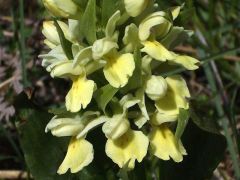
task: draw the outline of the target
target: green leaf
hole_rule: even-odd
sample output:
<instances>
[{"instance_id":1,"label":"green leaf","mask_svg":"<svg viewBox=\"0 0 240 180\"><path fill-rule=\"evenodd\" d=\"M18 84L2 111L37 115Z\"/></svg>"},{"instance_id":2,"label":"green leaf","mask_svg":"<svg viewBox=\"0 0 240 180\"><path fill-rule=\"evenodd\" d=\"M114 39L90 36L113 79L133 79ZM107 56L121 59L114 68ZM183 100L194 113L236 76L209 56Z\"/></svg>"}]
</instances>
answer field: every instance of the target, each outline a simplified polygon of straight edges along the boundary
<instances>
[{"instance_id":1,"label":"green leaf","mask_svg":"<svg viewBox=\"0 0 240 180\"><path fill-rule=\"evenodd\" d=\"M135 69L132 76L130 77L127 85L120 90L121 93L124 94L128 92L129 91L134 90L138 88L142 87L142 83L143 83L141 71L142 65L142 60L141 53L139 48L137 48L136 50L135 48L134 55L135 65Z\"/></svg>"},{"instance_id":2,"label":"green leaf","mask_svg":"<svg viewBox=\"0 0 240 180\"><path fill-rule=\"evenodd\" d=\"M23 92L15 99L15 107L17 108L16 119L17 120L16 125L18 130L20 142L24 155L27 166L35 180L41 180L63 180L67 179L68 175L60 176L56 174L57 170L65 155L65 151L67 146L67 139L63 138L57 138L48 133L47 135L45 132L45 127L52 115L43 110L42 110L37 107L32 105L33 104L30 96L26 96ZM25 106L18 106L22 103Z\"/></svg>"},{"instance_id":3,"label":"green leaf","mask_svg":"<svg viewBox=\"0 0 240 180\"><path fill-rule=\"evenodd\" d=\"M161 161L161 166L159 174L160 174L160 179L166 180L187 179L201 180L206 179L211 179L213 172L216 168L222 159L223 159L226 147L226 141L224 136L210 133L202 130L195 125L192 121L189 121L188 125L181 139L182 139L183 144L187 151L188 155L184 157L183 161L180 163L176 163L172 161Z\"/></svg>"},{"instance_id":4,"label":"green leaf","mask_svg":"<svg viewBox=\"0 0 240 180\"><path fill-rule=\"evenodd\" d=\"M66 176L58 176L56 172L58 167L63 159L65 154L61 144L63 144L63 139L53 137L53 136L44 132L47 121L50 117L48 113L34 110L29 110L26 117L25 117L27 121L23 123L17 125L20 137L20 141L25 157L26 162L29 169L30 169L31 173L35 179L65 179Z\"/></svg>"},{"instance_id":5,"label":"green leaf","mask_svg":"<svg viewBox=\"0 0 240 180\"><path fill-rule=\"evenodd\" d=\"M116 5L118 1L119 0L103 0L102 3L102 26L105 27L109 19L114 13L117 9Z\"/></svg>"},{"instance_id":6,"label":"green leaf","mask_svg":"<svg viewBox=\"0 0 240 180\"><path fill-rule=\"evenodd\" d=\"M183 108L179 109L179 113L177 126L175 134L175 137L179 140L181 137L187 125L189 118L189 111L185 109L181 109Z\"/></svg>"},{"instance_id":7,"label":"green leaf","mask_svg":"<svg viewBox=\"0 0 240 180\"><path fill-rule=\"evenodd\" d=\"M62 47L65 54L69 60L72 60L73 59L72 48L72 44L69 40L68 41L65 37L63 32L56 19L54 19L54 24L56 27L59 37L61 44Z\"/></svg>"},{"instance_id":8,"label":"green leaf","mask_svg":"<svg viewBox=\"0 0 240 180\"><path fill-rule=\"evenodd\" d=\"M213 119L208 118L204 115L201 115L201 117L197 114L193 108L190 108L190 112L191 120L200 128L205 131L207 131L211 133L220 134L218 128L218 124L217 126L216 120L211 120Z\"/></svg>"},{"instance_id":9,"label":"green leaf","mask_svg":"<svg viewBox=\"0 0 240 180\"><path fill-rule=\"evenodd\" d=\"M88 42L89 44L93 44L96 39L97 39L96 34L96 0L89 0L85 11L81 20L81 33L85 38Z\"/></svg>"},{"instance_id":10,"label":"green leaf","mask_svg":"<svg viewBox=\"0 0 240 180\"><path fill-rule=\"evenodd\" d=\"M95 92L94 96L99 108L102 109L103 112L106 113L105 110L107 105L112 99L116 93L117 93L118 89L113 87L109 84L107 85L106 85L102 87Z\"/></svg>"}]
</instances>

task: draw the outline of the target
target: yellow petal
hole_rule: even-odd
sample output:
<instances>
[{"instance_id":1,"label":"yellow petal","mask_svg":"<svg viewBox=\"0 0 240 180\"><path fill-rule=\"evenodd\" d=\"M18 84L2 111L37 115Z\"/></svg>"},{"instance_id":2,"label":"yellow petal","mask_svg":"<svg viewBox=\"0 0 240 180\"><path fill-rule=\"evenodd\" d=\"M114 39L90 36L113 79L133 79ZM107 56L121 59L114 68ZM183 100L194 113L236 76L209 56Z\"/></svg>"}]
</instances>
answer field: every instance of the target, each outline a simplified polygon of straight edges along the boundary
<instances>
[{"instance_id":1,"label":"yellow petal","mask_svg":"<svg viewBox=\"0 0 240 180\"><path fill-rule=\"evenodd\" d=\"M108 157L110 158L121 168L126 164L128 163L128 168L132 169L135 165L135 159L139 162L141 162L145 156L146 156L149 142L148 138L140 131L136 131L130 130L129 131L119 138L115 140L108 139L106 145L105 150Z\"/></svg>"},{"instance_id":2,"label":"yellow petal","mask_svg":"<svg viewBox=\"0 0 240 180\"><path fill-rule=\"evenodd\" d=\"M65 99L66 101L66 106L67 110L73 112L77 112L82 108L84 108L85 110L86 107L90 102L91 101L94 89L94 81L86 79L85 75L83 75L72 79L73 81L73 82L72 86Z\"/></svg>"},{"instance_id":3,"label":"yellow petal","mask_svg":"<svg viewBox=\"0 0 240 180\"><path fill-rule=\"evenodd\" d=\"M170 157L176 162L181 162L183 159L183 155L185 155L187 154L185 149L182 144L180 139L178 143L174 135L168 127L161 125L163 126L155 127L153 128L151 133L150 136L150 142L153 154L159 158L164 160L168 160L171 158Z\"/></svg>"},{"instance_id":4,"label":"yellow petal","mask_svg":"<svg viewBox=\"0 0 240 180\"><path fill-rule=\"evenodd\" d=\"M172 52L172 55L175 57L169 62L173 62L181 65L187 69L190 70L195 70L199 68L198 65L199 65L199 61L196 59L192 57L185 55L179 55Z\"/></svg>"},{"instance_id":5,"label":"yellow petal","mask_svg":"<svg viewBox=\"0 0 240 180\"><path fill-rule=\"evenodd\" d=\"M127 12L130 16L135 17L139 15L146 7L149 1L150 0L124 0L124 2L125 8Z\"/></svg>"},{"instance_id":6,"label":"yellow petal","mask_svg":"<svg viewBox=\"0 0 240 180\"><path fill-rule=\"evenodd\" d=\"M163 45L156 41L145 41L147 42L143 42L144 47L141 51L146 53L153 58L160 61L164 61L173 59L173 56L172 55Z\"/></svg>"},{"instance_id":7,"label":"yellow petal","mask_svg":"<svg viewBox=\"0 0 240 180\"><path fill-rule=\"evenodd\" d=\"M127 84L129 77L131 77L135 68L135 64L133 55L129 53L125 54L124 54L117 56L111 57L107 59L107 63L104 68L104 73L105 77L107 80L112 86L117 88L125 86Z\"/></svg>"},{"instance_id":8,"label":"yellow petal","mask_svg":"<svg viewBox=\"0 0 240 180\"><path fill-rule=\"evenodd\" d=\"M64 159L57 172L58 174L62 174L66 173L68 169L70 169L71 173L75 173L79 171L92 162L94 153L92 144L87 141L84 139L80 139L72 138L68 147L67 153Z\"/></svg>"},{"instance_id":9,"label":"yellow petal","mask_svg":"<svg viewBox=\"0 0 240 180\"><path fill-rule=\"evenodd\" d=\"M168 115L178 115L179 113L179 108L189 109L189 104L187 99L185 99L190 97L190 94L188 88L184 79L180 76L170 76L172 77L167 77L166 79L168 86L168 90L165 96L157 101L156 102L156 106L158 110L158 112Z\"/></svg>"}]
</instances>

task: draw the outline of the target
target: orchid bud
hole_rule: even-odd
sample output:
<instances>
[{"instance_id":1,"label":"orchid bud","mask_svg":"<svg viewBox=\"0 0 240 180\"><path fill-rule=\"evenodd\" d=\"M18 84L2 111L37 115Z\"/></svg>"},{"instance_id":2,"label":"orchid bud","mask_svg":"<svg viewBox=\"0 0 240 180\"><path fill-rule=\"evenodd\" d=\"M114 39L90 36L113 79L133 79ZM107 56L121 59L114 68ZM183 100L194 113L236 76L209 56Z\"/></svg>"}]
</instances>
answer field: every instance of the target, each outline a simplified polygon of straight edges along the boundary
<instances>
[{"instance_id":1,"label":"orchid bud","mask_svg":"<svg viewBox=\"0 0 240 180\"><path fill-rule=\"evenodd\" d=\"M167 91L167 85L166 81L163 77L159 76L154 76L153 74L150 78L150 79L147 80L146 87L145 91L149 98L155 101L160 99L161 97L165 96L165 95Z\"/></svg>"},{"instance_id":2,"label":"orchid bud","mask_svg":"<svg viewBox=\"0 0 240 180\"><path fill-rule=\"evenodd\" d=\"M43 23L43 27L42 32L45 37L46 37L45 44L46 44L51 48L53 48L60 44L60 39L56 28L53 21L44 21ZM63 23L65 22L59 21L58 22L58 23L63 32L67 39L69 39L68 30L69 32L67 24Z\"/></svg>"},{"instance_id":3,"label":"orchid bud","mask_svg":"<svg viewBox=\"0 0 240 180\"><path fill-rule=\"evenodd\" d=\"M71 0L43 0L43 3L44 5L54 16L59 17L75 19L79 19L78 18L80 14L80 11L78 5L76 4Z\"/></svg>"}]
</instances>

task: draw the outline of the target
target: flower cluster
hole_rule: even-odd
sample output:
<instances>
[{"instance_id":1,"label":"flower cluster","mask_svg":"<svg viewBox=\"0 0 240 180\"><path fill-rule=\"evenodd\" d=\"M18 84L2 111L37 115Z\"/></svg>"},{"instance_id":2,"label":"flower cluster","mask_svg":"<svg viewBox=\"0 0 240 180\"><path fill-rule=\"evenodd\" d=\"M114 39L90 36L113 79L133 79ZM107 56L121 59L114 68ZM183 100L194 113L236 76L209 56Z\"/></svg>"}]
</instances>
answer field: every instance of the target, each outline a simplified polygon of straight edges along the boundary
<instances>
[{"instance_id":1,"label":"flower cluster","mask_svg":"<svg viewBox=\"0 0 240 180\"><path fill-rule=\"evenodd\" d=\"M115 12L109 16L107 10L102 3L98 3L94 0L83 1L84 3L75 3L78 1L52 0L43 0L45 6L54 17L55 21L44 21L42 32L46 38L44 42L51 49L49 53L39 56L43 59L42 64L53 78L57 77L71 80L72 84L66 96L64 110L58 110L46 127L46 132L50 132L55 136L61 137L68 136L72 137L69 144L66 156L58 170L58 174L65 174L69 168L72 173L77 172L92 162L94 154L94 147L86 138L87 134L102 124L102 131L107 139L105 147L106 155L121 168L126 167L133 169L136 161L141 162L148 152L163 160L167 160L171 158L176 162L181 162L187 153L181 141L174 135L174 126L178 119L181 109L187 110L189 106L188 99L190 95L186 82L180 75L160 76L171 67L182 67L188 70L194 70L198 68L198 60L189 56L176 54L170 50L182 39L192 33L181 27L174 26L173 22L179 14L182 7L178 6L161 11L154 0L122 0L114 5Z\"/></svg>"}]
</instances>

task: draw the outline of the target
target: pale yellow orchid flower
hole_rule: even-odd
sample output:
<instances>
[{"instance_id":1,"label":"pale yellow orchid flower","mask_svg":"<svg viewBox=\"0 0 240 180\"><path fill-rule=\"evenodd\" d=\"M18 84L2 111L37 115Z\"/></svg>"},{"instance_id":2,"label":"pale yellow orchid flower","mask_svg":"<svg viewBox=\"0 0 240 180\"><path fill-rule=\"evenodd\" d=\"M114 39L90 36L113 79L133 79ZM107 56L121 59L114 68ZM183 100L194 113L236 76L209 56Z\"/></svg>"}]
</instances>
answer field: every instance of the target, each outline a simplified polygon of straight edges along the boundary
<instances>
[{"instance_id":1,"label":"pale yellow orchid flower","mask_svg":"<svg viewBox=\"0 0 240 180\"><path fill-rule=\"evenodd\" d=\"M187 109L189 108L189 104L187 98L190 98L190 94L188 88L184 79L180 76L170 76L165 79L167 83L168 87L166 94L166 95L155 102L155 105L157 109L158 114L155 119L155 123L160 124L167 121L165 120L168 119L168 121L172 121L176 120L179 114L179 110L180 108Z\"/></svg>"},{"instance_id":2,"label":"pale yellow orchid flower","mask_svg":"<svg viewBox=\"0 0 240 180\"><path fill-rule=\"evenodd\" d=\"M107 121L107 117L103 116L98 116L101 114L98 112L87 111L82 114L74 114L74 115L67 113L68 114L59 115L55 115L46 126L45 131L46 133L50 131L51 131L52 135L59 137L72 136L79 138L85 137L90 130Z\"/></svg>"},{"instance_id":3,"label":"pale yellow orchid flower","mask_svg":"<svg viewBox=\"0 0 240 180\"><path fill-rule=\"evenodd\" d=\"M121 99L120 104L122 107L122 114L116 114L105 122L102 129L108 139L106 145L105 150L108 157L109 157L122 168L123 166L127 164L127 167L131 169L134 168L136 158L140 163L145 156L147 152L148 146L148 139L142 132L138 131L134 131L130 129L130 124L127 118L127 109L133 106L140 101L132 96L133 95L128 94Z\"/></svg>"},{"instance_id":4,"label":"pale yellow orchid flower","mask_svg":"<svg viewBox=\"0 0 240 180\"><path fill-rule=\"evenodd\" d=\"M172 22L166 18L167 14L163 11L160 11L153 13L148 16L140 23L138 32L139 38L141 42L144 47L140 50L146 53L153 58L159 61L163 61L170 60L173 58L172 54L159 42L155 39L158 38L162 38L167 35L167 34L170 30L172 26Z\"/></svg>"},{"instance_id":5,"label":"pale yellow orchid flower","mask_svg":"<svg viewBox=\"0 0 240 180\"><path fill-rule=\"evenodd\" d=\"M126 132L126 133L117 139L113 140L114 139L108 139L106 145L105 150L108 157L110 158L121 168L127 165L127 168L132 169L134 168L136 159L140 163L146 155L147 153L149 142L148 138L140 131L134 131L130 129Z\"/></svg>"},{"instance_id":6,"label":"pale yellow orchid flower","mask_svg":"<svg viewBox=\"0 0 240 180\"><path fill-rule=\"evenodd\" d=\"M115 32L116 25L121 16L120 11L116 11L108 21L105 32L106 37L98 40L93 43L92 49L93 59L98 60L102 59L106 61L106 63L103 69L104 75L107 81L114 87L119 88L124 86L127 84L128 80L132 75L135 68L135 63L134 59L133 54L129 53L122 54L116 50L118 48L117 41L116 43L118 34L119 33Z\"/></svg>"},{"instance_id":7,"label":"pale yellow orchid flower","mask_svg":"<svg viewBox=\"0 0 240 180\"><path fill-rule=\"evenodd\" d=\"M146 53L153 58L159 61L163 62L167 60L171 63L179 64L189 70L194 70L198 68L198 64L200 62L196 59L189 56L183 55L178 55L173 52L169 51L165 46L155 39L163 39L169 33L172 27L172 22L170 22L169 18L166 18L167 14L163 11L159 11L151 14L142 21L139 26L139 39L140 39L143 46L144 46L141 50L141 51ZM173 20L178 16L180 11L181 7L177 6L170 9L172 16ZM181 30L181 28L175 28Z\"/></svg>"},{"instance_id":8,"label":"pale yellow orchid flower","mask_svg":"<svg viewBox=\"0 0 240 180\"><path fill-rule=\"evenodd\" d=\"M183 159L183 155L187 155L186 151L182 144L181 140L177 140L172 132L168 127L164 125L159 125L161 126L154 126L149 136L150 143L152 152L154 155L163 160L168 160L171 158L170 157L176 162L181 162Z\"/></svg>"},{"instance_id":9,"label":"pale yellow orchid flower","mask_svg":"<svg viewBox=\"0 0 240 180\"><path fill-rule=\"evenodd\" d=\"M101 113L97 112L88 111L82 114L72 115L68 113L62 115L58 115L54 116L50 122L46 126L45 132L51 131L54 136L62 137L67 136L73 136L69 144L67 153L65 158L60 166L58 170L58 174L62 174L66 173L69 168L71 173L75 173L79 171L86 166L92 162L93 158L93 147L91 143L84 139L89 131L98 126L106 121L106 117L98 115Z\"/></svg>"},{"instance_id":10,"label":"pale yellow orchid flower","mask_svg":"<svg viewBox=\"0 0 240 180\"><path fill-rule=\"evenodd\" d=\"M73 66L73 62L68 60L64 61L60 64L55 65L51 71L51 76L54 77L67 77L71 79L72 81L72 86L65 99L66 103L65 104L68 111L73 112L77 112L83 108L84 110L90 102L95 88L95 84L93 80L88 80L86 77L86 73L84 69L81 65Z\"/></svg>"}]
</instances>

